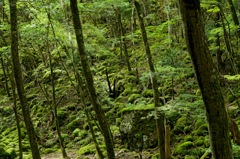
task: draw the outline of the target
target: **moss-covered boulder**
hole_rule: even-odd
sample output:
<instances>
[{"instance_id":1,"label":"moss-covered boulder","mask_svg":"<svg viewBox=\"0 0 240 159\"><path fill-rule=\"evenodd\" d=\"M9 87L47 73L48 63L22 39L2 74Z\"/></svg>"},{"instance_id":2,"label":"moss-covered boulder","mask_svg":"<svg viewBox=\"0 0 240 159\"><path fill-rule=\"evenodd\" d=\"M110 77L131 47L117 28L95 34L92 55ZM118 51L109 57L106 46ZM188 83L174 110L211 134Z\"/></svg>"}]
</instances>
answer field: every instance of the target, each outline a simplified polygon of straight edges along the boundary
<instances>
[{"instance_id":1,"label":"moss-covered boulder","mask_svg":"<svg viewBox=\"0 0 240 159\"><path fill-rule=\"evenodd\" d=\"M191 127L193 121L192 117L188 114L185 114L181 116L182 117L178 119L174 127L173 132L175 134L186 134L190 132L191 132L192 128Z\"/></svg>"},{"instance_id":2,"label":"moss-covered boulder","mask_svg":"<svg viewBox=\"0 0 240 159\"><path fill-rule=\"evenodd\" d=\"M193 148L194 147L194 143L190 141L185 141L187 142L184 142L178 145L175 150L174 153L174 154L179 155L184 155L188 154L189 150Z\"/></svg>"},{"instance_id":3,"label":"moss-covered boulder","mask_svg":"<svg viewBox=\"0 0 240 159\"><path fill-rule=\"evenodd\" d=\"M137 106L132 105L132 106L123 109L122 111L120 127L120 131L121 137L123 144L125 144L126 148L133 150L138 150L142 148L147 148L156 147L157 145L157 137L156 128L153 109L154 109L153 105L147 106Z\"/></svg>"}]
</instances>

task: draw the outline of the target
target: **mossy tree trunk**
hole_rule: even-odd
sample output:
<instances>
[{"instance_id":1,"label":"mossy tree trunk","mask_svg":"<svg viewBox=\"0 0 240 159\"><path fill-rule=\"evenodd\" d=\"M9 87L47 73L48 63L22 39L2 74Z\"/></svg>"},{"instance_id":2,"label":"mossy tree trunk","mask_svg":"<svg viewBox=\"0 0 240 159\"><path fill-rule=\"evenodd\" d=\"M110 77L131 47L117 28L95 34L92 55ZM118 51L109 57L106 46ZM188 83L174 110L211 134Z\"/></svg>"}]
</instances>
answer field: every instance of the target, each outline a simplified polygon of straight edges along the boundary
<instances>
[{"instance_id":1,"label":"mossy tree trunk","mask_svg":"<svg viewBox=\"0 0 240 159\"><path fill-rule=\"evenodd\" d=\"M230 140L228 132L229 128L228 123L228 118L224 103L224 99L220 88L217 70L214 66L210 52L206 41L207 41L205 34L203 21L200 8L200 0L179 0L179 4L183 22L185 31L185 38L189 53L191 57L194 67L200 89L202 94L203 100L205 104L206 113L209 126L209 130L210 142L212 153L213 159L233 159Z\"/></svg>"},{"instance_id":2,"label":"mossy tree trunk","mask_svg":"<svg viewBox=\"0 0 240 159\"><path fill-rule=\"evenodd\" d=\"M89 65L88 66L87 55L85 49L83 36L82 31L82 27L81 23L78 9L77 0L70 0L70 4L75 32L78 46L78 50L80 55L81 62L83 69L83 74L86 81L87 87L90 95L91 101L92 104L95 112L96 112L96 116L100 126L102 135L103 135L105 141L108 158L109 159L114 159L115 157L113 140L112 139L110 130L109 126L99 102L97 96L91 71Z\"/></svg>"},{"instance_id":3,"label":"mossy tree trunk","mask_svg":"<svg viewBox=\"0 0 240 159\"><path fill-rule=\"evenodd\" d=\"M33 125L30 115L30 111L25 92L24 87L22 69L21 71L21 66L19 58L18 47L18 36L17 17L17 9L16 4L17 0L9 0L10 12L11 33L11 51L13 67L13 70L15 78L17 89L18 94L22 110L24 121L26 126L27 132L29 139L32 156L33 159L41 159L40 154L38 147L36 135Z\"/></svg>"},{"instance_id":4,"label":"mossy tree trunk","mask_svg":"<svg viewBox=\"0 0 240 159\"><path fill-rule=\"evenodd\" d=\"M152 59L152 57L150 49L148 42L146 30L144 25L144 21L142 15L142 13L140 5L137 1L133 0L134 5L137 13L140 27L142 35L142 37L148 62L150 70L152 87L154 96L154 102L156 117L156 126L158 134L158 146L160 155L160 159L165 159L165 128L164 119L165 121L164 113L158 111L157 108L158 107L160 106L160 102L158 88L156 75L155 70Z\"/></svg>"}]
</instances>

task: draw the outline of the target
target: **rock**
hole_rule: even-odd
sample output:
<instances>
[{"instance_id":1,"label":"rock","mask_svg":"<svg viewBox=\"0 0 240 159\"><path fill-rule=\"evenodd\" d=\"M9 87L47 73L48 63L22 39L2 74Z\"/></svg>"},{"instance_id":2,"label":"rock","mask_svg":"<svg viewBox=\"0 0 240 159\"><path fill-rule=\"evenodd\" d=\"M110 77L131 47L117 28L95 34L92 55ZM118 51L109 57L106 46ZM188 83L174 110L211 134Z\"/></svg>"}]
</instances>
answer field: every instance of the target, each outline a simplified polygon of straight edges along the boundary
<instances>
[{"instance_id":1,"label":"rock","mask_svg":"<svg viewBox=\"0 0 240 159\"><path fill-rule=\"evenodd\" d=\"M141 109L137 108L139 109L129 109L126 111L122 112L120 127L120 131L121 137L123 144L125 144L127 149L140 151L138 150L149 148L153 148L157 146L157 142L158 142L157 138L156 123L154 117L154 112L152 108L150 109Z\"/></svg>"}]
</instances>

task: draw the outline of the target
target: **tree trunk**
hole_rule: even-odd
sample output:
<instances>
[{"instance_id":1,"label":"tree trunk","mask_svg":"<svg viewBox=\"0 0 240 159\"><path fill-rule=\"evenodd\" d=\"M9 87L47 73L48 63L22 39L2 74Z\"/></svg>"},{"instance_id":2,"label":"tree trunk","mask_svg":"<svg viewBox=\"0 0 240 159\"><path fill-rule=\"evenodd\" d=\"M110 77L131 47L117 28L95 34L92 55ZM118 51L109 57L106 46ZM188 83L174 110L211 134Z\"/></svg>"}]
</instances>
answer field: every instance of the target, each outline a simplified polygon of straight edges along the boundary
<instances>
[{"instance_id":1,"label":"tree trunk","mask_svg":"<svg viewBox=\"0 0 240 159\"><path fill-rule=\"evenodd\" d=\"M15 117L16 121L17 130L18 134L19 154L19 159L23 159L22 143L21 133L20 120L18 115L17 106L17 98L15 90L16 88L15 89L15 84L11 77L9 77L11 84L12 91L13 103L14 104L13 107Z\"/></svg>"},{"instance_id":2,"label":"tree trunk","mask_svg":"<svg viewBox=\"0 0 240 159\"><path fill-rule=\"evenodd\" d=\"M228 118L227 113L225 108L223 96L221 92L217 71L214 66L210 52L208 48L207 41L205 34L203 21L200 8L200 0L179 0L179 3L185 31L185 38L189 53L193 62L195 71L200 89L202 94L203 100L205 104L206 113L209 126L209 130L210 142L213 158L214 159L233 159L233 156L231 148L231 144L228 132L229 128L228 123Z\"/></svg>"},{"instance_id":3,"label":"tree trunk","mask_svg":"<svg viewBox=\"0 0 240 159\"><path fill-rule=\"evenodd\" d=\"M171 156L170 145L171 147L170 142L170 125L166 125L166 138L165 142L166 146L165 145L166 149L166 159L171 159Z\"/></svg>"},{"instance_id":4,"label":"tree trunk","mask_svg":"<svg viewBox=\"0 0 240 159\"><path fill-rule=\"evenodd\" d=\"M77 0L70 0L70 4L72 13L73 22L77 41L79 54L80 54L81 63L83 68L83 72L86 82L89 93L90 94L91 102L96 113L96 116L100 126L102 135L104 136L108 157L108 159L114 159L115 157L114 150L114 146L110 130L103 111L98 100L97 96L91 71L87 61L87 55L85 49L82 31L82 27L79 15L79 13L77 5Z\"/></svg>"},{"instance_id":5,"label":"tree trunk","mask_svg":"<svg viewBox=\"0 0 240 159\"><path fill-rule=\"evenodd\" d=\"M233 4L233 1L231 0L227 0L230 6L231 13L233 20L234 24L238 27L237 31L237 35L239 39L240 37L240 25L237 14L235 8Z\"/></svg>"},{"instance_id":6,"label":"tree trunk","mask_svg":"<svg viewBox=\"0 0 240 159\"><path fill-rule=\"evenodd\" d=\"M62 137L60 128L57 114L57 104L58 106L56 99L55 83L54 82L55 76L53 71L52 58L51 51L50 53L49 46L49 38L48 40L49 32L49 25L47 28L47 51L49 58L50 74L51 79L52 95L52 102L53 116L55 117L54 119L57 133L59 141L60 146L62 153L63 158L68 158L65 148L65 146L63 142L63 138ZM49 21L51 20L49 12L47 13Z\"/></svg>"},{"instance_id":7,"label":"tree trunk","mask_svg":"<svg viewBox=\"0 0 240 159\"><path fill-rule=\"evenodd\" d=\"M155 69L153 64L152 57L150 49L148 42L146 30L144 25L144 21L142 15L140 4L136 1L134 0L133 2L136 9L136 10L138 17L143 40L146 54L148 61L149 66L151 75L151 80L154 97L154 102L156 117L156 124L158 135L158 145L160 157L160 159L165 159L165 133L164 118L164 113L158 111L157 108L158 106L159 108L159 101L160 103L158 88L157 84L157 80L155 72Z\"/></svg>"},{"instance_id":8,"label":"tree trunk","mask_svg":"<svg viewBox=\"0 0 240 159\"><path fill-rule=\"evenodd\" d=\"M3 57L1 57L1 63L4 76L4 78L6 90L8 97L10 97L10 93L8 83L8 79L6 73L4 62Z\"/></svg>"},{"instance_id":9,"label":"tree trunk","mask_svg":"<svg viewBox=\"0 0 240 159\"><path fill-rule=\"evenodd\" d=\"M29 139L32 156L33 159L41 159L38 147L36 135L30 115L30 111L25 92L24 88L23 77L23 76L20 63L18 49L18 37L17 18L17 13L16 0L9 0L10 12L11 32L11 53L12 57L13 69L14 74L18 93L19 98L22 110L24 121L26 126L27 132Z\"/></svg>"},{"instance_id":10,"label":"tree trunk","mask_svg":"<svg viewBox=\"0 0 240 159\"><path fill-rule=\"evenodd\" d=\"M125 39L124 35L125 37L125 32L122 24L122 20L121 15L120 8L116 8L118 9L115 9L116 16L118 23L119 34L120 46L120 50L123 50L125 58L125 62L127 66L129 73L131 70L131 66L129 60L129 56L126 43Z\"/></svg>"}]
</instances>

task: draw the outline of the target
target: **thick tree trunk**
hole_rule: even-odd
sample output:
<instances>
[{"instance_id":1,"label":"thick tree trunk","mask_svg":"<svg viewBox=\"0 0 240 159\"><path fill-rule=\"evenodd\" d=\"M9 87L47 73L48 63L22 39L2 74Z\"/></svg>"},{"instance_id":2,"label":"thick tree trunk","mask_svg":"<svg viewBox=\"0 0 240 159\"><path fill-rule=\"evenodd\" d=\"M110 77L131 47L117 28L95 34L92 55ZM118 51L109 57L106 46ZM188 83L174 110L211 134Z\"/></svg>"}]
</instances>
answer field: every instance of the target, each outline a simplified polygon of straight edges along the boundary
<instances>
[{"instance_id":1,"label":"thick tree trunk","mask_svg":"<svg viewBox=\"0 0 240 159\"><path fill-rule=\"evenodd\" d=\"M201 13L200 6L200 0L179 0L180 8L185 30L185 38L190 56L191 56L198 82L202 95L205 105L207 118L209 126L210 143L212 151L213 159L233 159L230 140L228 132L229 128L228 123L228 118L226 110L224 105L224 101L223 96L221 92L217 71L214 66L211 55L206 42L207 40L205 35L204 26Z\"/></svg>"},{"instance_id":2,"label":"thick tree trunk","mask_svg":"<svg viewBox=\"0 0 240 159\"><path fill-rule=\"evenodd\" d=\"M96 116L100 126L102 135L104 136L108 157L108 159L114 159L115 157L114 150L114 146L110 130L103 111L97 98L96 89L95 91L94 83L91 71L87 61L87 57L85 49L82 31L82 27L77 6L77 0L70 0L70 4L72 13L73 22L77 41L79 54L80 54L81 63L83 68L83 72L86 82L89 93L90 94L91 102L96 113Z\"/></svg>"},{"instance_id":3,"label":"thick tree trunk","mask_svg":"<svg viewBox=\"0 0 240 159\"><path fill-rule=\"evenodd\" d=\"M161 106L159 104L160 102L158 88L157 84L157 80L155 72L155 69L153 64L152 57L150 49L148 42L146 30L144 25L144 21L142 15L140 4L136 1L134 0L133 2L137 12L138 17L143 40L146 54L147 56L149 66L151 75L151 80L154 97L154 101L156 117L156 124L158 135L158 146L160 155L160 159L165 159L165 136L164 113L158 111L157 108L157 107Z\"/></svg>"},{"instance_id":4,"label":"thick tree trunk","mask_svg":"<svg viewBox=\"0 0 240 159\"><path fill-rule=\"evenodd\" d=\"M26 126L27 132L28 135L33 159L41 159L38 147L36 135L30 115L30 111L25 92L24 88L23 77L19 58L18 49L18 37L17 18L17 13L16 0L9 0L10 12L11 32L11 49L13 68L14 73L18 94L23 114L24 121Z\"/></svg>"}]
</instances>

